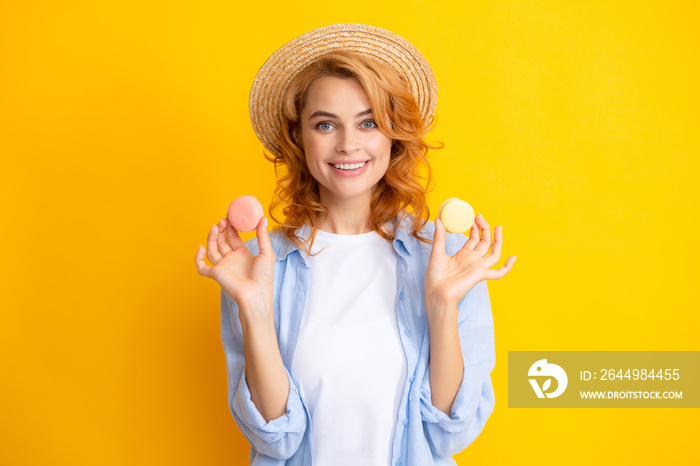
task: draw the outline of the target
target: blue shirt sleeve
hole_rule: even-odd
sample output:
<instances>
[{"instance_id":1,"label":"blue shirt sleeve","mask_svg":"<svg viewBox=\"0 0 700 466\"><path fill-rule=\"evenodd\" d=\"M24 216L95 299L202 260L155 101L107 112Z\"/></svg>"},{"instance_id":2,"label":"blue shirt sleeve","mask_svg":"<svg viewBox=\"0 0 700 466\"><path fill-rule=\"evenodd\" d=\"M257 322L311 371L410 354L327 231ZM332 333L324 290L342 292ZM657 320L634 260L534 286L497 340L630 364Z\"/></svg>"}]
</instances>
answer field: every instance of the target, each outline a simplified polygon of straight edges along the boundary
<instances>
[{"instance_id":1,"label":"blue shirt sleeve","mask_svg":"<svg viewBox=\"0 0 700 466\"><path fill-rule=\"evenodd\" d=\"M481 281L474 286L458 304L458 329L464 369L463 378L455 399L449 416L432 404L429 369L425 373L421 386L421 413L426 435L431 448L436 455L443 457L449 457L463 450L476 439L483 429L495 406L495 398L490 374L495 366L495 345L493 319L487 285L486 281ZM453 255L466 241L466 236L460 235L464 239L452 237L452 241L447 242L447 253Z\"/></svg>"},{"instance_id":2,"label":"blue shirt sleeve","mask_svg":"<svg viewBox=\"0 0 700 466\"><path fill-rule=\"evenodd\" d=\"M230 410L236 423L253 448L261 454L279 459L289 459L297 451L303 439L307 424L306 413L295 383L286 367L290 390L285 413L267 423L252 401L245 375L245 361L242 329L238 315L237 303L221 289L221 335L227 367L228 389L228 401Z\"/></svg>"}]
</instances>

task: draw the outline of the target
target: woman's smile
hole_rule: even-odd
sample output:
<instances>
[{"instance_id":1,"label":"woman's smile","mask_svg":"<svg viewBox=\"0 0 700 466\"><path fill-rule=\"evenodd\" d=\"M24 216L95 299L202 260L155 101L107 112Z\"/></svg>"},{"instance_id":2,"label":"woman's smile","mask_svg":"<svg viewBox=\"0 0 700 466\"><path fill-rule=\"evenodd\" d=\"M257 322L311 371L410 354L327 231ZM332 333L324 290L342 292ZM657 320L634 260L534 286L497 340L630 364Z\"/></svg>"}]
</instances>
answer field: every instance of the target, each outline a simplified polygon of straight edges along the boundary
<instances>
[{"instance_id":1,"label":"woman's smile","mask_svg":"<svg viewBox=\"0 0 700 466\"><path fill-rule=\"evenodd\" d=\"M345 162L339 163L329 163L329 166L340 176L349 177L353 177L358 176L365 172L369 166L372 160L368 160L358 163Z\"/></svg>"}]
</instances>

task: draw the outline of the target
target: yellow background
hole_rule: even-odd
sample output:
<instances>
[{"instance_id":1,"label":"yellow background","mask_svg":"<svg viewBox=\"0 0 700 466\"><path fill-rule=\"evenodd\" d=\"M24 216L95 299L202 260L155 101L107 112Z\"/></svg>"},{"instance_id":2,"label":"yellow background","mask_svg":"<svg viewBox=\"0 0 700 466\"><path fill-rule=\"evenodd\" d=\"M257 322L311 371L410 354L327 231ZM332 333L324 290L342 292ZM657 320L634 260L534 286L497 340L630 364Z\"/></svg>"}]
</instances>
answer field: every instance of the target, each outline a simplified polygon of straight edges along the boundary
<instances>
[{"instance_id":1,"label":"yellow background","mask_svg":"<svg viewBox=\"0 0 700 466\"><path fill-rule=\"evenodd\" d=\"M231 2L64 1L58 2L0 2L0 180L2 245L0 347L0 463L10 465L247 464L248 446L228 410L225 366L219 331L219 286L196 274L195 251L235 197L250 193L269 206L274 186L273 165L265 160L248 118L248 90L258 69L276 48L306 31L335 22L362 22L385 28L410 40L432 65L438 85L437 127L428 140L446 142L445 150L431 152L436 184L429 200L433 216L443 199L457 196L469 201L492 225L504 224L504 258L515 253L519 259L506 279L489 283L496 331L497 362L493 377L498 405L480 437L455 459L461 464L690 464L697 455L697 411L693 409L507 409L507 350L697 350L698 316L698 107L698 16L694 2L569 1Z\"/></svg>"}]
</instances>

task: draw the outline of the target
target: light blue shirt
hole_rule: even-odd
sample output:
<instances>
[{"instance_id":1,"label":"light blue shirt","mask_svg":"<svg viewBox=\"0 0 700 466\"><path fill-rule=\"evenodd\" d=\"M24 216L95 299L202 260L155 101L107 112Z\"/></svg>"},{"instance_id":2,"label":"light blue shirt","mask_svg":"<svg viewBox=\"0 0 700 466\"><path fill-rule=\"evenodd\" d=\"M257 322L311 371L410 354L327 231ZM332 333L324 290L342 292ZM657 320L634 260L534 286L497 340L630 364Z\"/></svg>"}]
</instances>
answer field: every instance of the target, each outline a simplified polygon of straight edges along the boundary
<instances>
[{"instance_id":1,"label":"light blue shirt","mask_svg":"<svg viewBox=\"0 0 700 466\"><path fill-rule=\"evenodd\" d=\"M432 405L429 372L430 341L424 296L424 280L432 246L413 238L408 227L410 221L407 217L397 229L393 243L397 256L398 324L407 361L408 370L393 441L391 466L456 465L451 456L465 449L480 433L494 408L495 399L490 375L495 366L494 328L486 281L481 281L471 289L459 303L458 330L464 365L464 374L449 416ZM288 375L290 390L284 415L266 422L253 403L246 380L242 330L235 301L221 290L221 334L227 367L229 408L240 429L250 443L250 465L312 466L311 421L307 407L291 369L307 296L309 271L306 261L307 255L278 230L270 234L276 259L274 273L274 320L281 356ZM446 254L454 255L468 239L465 235L446 233ZM422 236L433 240L435 224L431 220L423 227ZM251 254L258 255L257 237L244 243ZM306 225L296 232L303 238L308 238L311 229Z\"/></svg>"}]
</instances>

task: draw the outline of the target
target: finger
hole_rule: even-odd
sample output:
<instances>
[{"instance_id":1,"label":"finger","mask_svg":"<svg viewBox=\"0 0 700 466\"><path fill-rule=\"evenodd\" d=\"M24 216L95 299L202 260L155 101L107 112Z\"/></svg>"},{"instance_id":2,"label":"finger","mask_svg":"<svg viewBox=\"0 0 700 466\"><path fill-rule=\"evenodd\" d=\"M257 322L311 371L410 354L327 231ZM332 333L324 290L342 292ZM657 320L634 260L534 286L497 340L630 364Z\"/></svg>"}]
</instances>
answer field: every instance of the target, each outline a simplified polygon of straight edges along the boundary
<instances>
[{"instance_id":1,"label":"finger","mask_svg":"<svg viewBox=\"0 0 700 466\"><path fill-rule=\"evenodd\" d=\"M260 219L258 224L256 233L258 240L258 245L260 254L274 259L275 257L272 247L271 242L267 228L268 222L266 216Z\"/></svg>"},{"instance_id":2,"label":"finger","mask_svg":"<svg viewBox=\"0 0 700 466\"><path fill-rule=\"evenodd\" d=\"M240 247L244 247L244 243L235 227L229 222L227 222L226 234L228 242L230 246L233 250L237 249Z\"/></svg>"},{"instance_id":3,"label":"finger","mask_svg":"<svg viewBox=\"0 0 700 466\"><path fill-rule=\"evenodd\" d=\"M211 267L207 265L204 260L205 254L205 247L200 245L197 251L195 258L195 263L199 274L206 277L210 277L210 271Z\"/></svg>"},{"instance_id":4,"label":"finger","mask_svg":"<svg viewBox=\"0 0 700 466\"><path fill-rule=\"evenodd\" d=\"M473 250L477 243L478 243L479 239L478 231L479 231L476 221L474 221L470 230L470 234L469 239L465 244L463 247L468 249Z\"/></svg>"},{"instance_id":5,"label":"finger","mask_svg":"<svg viewBox=\"0 0 700 466\"><path fill-rule=\"evenodd\" d=\"M502 231L502 225L495 226L494 235L495 237L491 253L487 254L484 259L485 259L485 265L490 268L497 264L500 260L501 251L503 242Z\"/></svg>"},{"instance_id":6,"label":"finger","mask_svg":"<svg viewBox=\"0 0 700 466\"><path fill-rule=\"evenodd\" d=\"M491 269L487 270L484 278L488 280L493 279L499 279L503 277L507 273L511 270L514 263L517 258L516 256L509 256L504 266L498 269Z\"/></svg>"},{"instance_id":7,"label":"finger","mask_svg":"<svg viewBox=\"0 0 700 466\"><path fill-rule=\"evenodd\" d=\"M227 242L226 236L227 219L223 218L218 224L219 232L217 236L217 240L218 250L221 255L224 256L231 251L231 248Z\"/></svg>"},{"instance_id":8,"label":"finger","mask_svg":"<svg viewBox=\"0 0 700 466\"><path fill-rule=\"evenodd\" d=\"M445 240L446 230L439 217L435 217L435 229L432 248L431 252L430 257L438 256L445 253Z\"/></svg>"},{"instance_id":9,"label":"finger","mask_svg":"<svg viewBox=\"0 0 700 466\"><path fill-rule=\"evenodd\" d=\"M212 264L216 265L221 258L221 256L218 251L217 240L218 233L218 229L217 225L213 225L209 232L207 239L207 249L206 254Z\"/></svg>"},{"instance_id":10,"label":"finger","mask_svg":"<svg viewBox=\"0 0 700 466\"><path fill-rule=\"evenodd\" d=\"M476 221L480 228L480 240L474 249L475 250L480 252L482 256L487 253L491 245L491 233L489 224L485 220L481 214L477 214Z\"/></svg>"}]
</instances>

